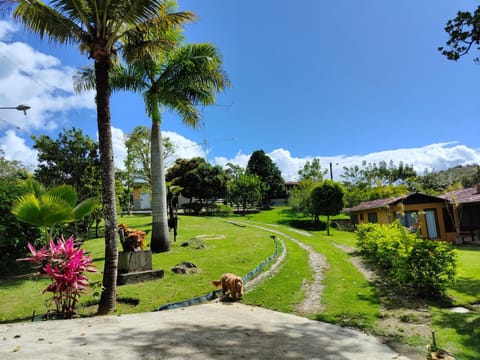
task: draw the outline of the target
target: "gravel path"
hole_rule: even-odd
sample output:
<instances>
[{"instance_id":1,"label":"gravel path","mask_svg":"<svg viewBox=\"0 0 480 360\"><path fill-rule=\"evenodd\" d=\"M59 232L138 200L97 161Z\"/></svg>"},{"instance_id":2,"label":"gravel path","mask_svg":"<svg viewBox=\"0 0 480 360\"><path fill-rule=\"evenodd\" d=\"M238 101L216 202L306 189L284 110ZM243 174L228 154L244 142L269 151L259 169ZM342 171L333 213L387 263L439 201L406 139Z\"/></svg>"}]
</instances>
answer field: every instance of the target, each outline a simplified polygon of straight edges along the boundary
<instances>
[{"instance_id":1,"label":"gravel path","mask_svg":"<svg viewBox=\"0 0 480 360\"><path fill-rule=\"evenodd\" d=\"M309 258L309 264L314 273L312 282L304 280L303 286L304 296L302 303L298 304L295 310L296 313L305 314L312 314L322 311L322 306L321 299L324 287L322 283L324 270L328 269L328 264L324 255L313 250L311 246L305 244L293 237L278 230L269 228L261 225L257 225L250 223L243 222L239 223L238 224L255 227L262 230L270 232L282 237L289 239L308 252ZM275 265L265 272L260 275L263 277L253 284L254 286L265 279L271 277L278 271L283 260L286 254L286 248L284 244L284 249L283 256L279 257ZM311 234L307 232L295 230L291 230L306 236L311 236ZM251 282L246 284L246 291L252 288ZM258 277L253 279L252 282L260 277L259 275Z\"/></svg>"}]
</instances>

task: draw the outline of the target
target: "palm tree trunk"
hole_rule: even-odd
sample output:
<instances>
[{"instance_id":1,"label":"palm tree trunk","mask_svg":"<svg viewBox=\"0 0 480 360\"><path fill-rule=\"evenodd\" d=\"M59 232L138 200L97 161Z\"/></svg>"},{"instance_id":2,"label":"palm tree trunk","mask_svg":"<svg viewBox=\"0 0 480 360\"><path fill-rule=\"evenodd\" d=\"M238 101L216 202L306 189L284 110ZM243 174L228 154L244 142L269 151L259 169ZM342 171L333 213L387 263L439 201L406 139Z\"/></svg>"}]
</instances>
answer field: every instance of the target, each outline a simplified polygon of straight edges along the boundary
<instances>
[{"instance_id":1,"label":"palm tree trunk","mask_svg":"<svg viewBox=\"0 0 480 360\"><path fill-rule=\"evenodd\" d=\"M116 306L116 289L118 258L118 238L116 212L115 179L114 174L114 164L112 140L110 109L110 94L108 74L109 68L109 64L106 59L95 62L97 117L98 132L99 140L100 164L102 171L102 186L103 208L105 224L105 260L103 276L103 289L100 300L98 311L99 314L106 314L114 311Z\"/></svg>"},{"instance_id":2,"label":"palm tree trunk","mask_svg":"<svg viewBox=\"0 0 480 360\"><path fill-rule=\"evenodd\" d=\"M166 196L167 198L163 154L163 146L160 125L160 115L158 111L158 105L155 100L152 106L152 117L151 140L151 160L152 182L152 225L151 248L153 253L170 251L170 240L167 216L167 205Z\"/></svg>"}]
</instances>

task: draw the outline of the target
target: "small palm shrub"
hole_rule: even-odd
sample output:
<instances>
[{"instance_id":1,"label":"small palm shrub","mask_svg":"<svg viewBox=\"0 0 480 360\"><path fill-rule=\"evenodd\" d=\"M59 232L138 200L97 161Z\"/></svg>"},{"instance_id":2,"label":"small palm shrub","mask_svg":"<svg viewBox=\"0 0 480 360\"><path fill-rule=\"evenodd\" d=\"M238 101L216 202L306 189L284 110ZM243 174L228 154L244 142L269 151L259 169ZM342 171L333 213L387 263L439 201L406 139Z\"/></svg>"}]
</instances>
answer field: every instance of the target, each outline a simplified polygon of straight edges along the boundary
<instances>
[{"instance_id":1,"label":"small palm shrub","mask_svg":"<svg viewBox=\"0 0 480 360\"><path fill-rule=\"evenodd\" d=\"M84 272L95 272L92 259L86 254L84 249L80 249L74 242L73 236L65 240L63 236L56 242L52 240L45 246L38 250L30 243L27 244L32 256L27 258L17 259L20 261L29 261L35 264L36 268L40 270L39 276L51 278L52 282L45 288L43 292L49 292L53 293L51 301L47 303L47 307L48 313L51 313L49 303L53 302L55 306L55 315L60 318L72 318L75 313L75 307L82 292L86 290L89 285L89 281Z\"/></svg>"}]
</instances>

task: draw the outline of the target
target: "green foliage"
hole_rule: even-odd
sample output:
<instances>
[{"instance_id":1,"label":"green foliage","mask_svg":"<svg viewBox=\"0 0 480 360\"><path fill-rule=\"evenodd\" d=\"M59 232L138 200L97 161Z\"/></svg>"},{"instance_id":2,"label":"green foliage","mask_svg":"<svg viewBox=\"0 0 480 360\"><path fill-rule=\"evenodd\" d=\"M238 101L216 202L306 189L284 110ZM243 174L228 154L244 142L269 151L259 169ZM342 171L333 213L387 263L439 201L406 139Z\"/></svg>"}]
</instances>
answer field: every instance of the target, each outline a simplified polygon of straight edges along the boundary
<instances>
[{"instance_id":1,"label":"green foliage","mask_svg":"<svg viewBox=\"0 0 480 360\"><path fill-rule=\"evenodd\" d=\"M232 214L233 216L233 209L231 206L222 204L215 204L215 208L213 212L214 217L215 216L224 217L230 217Z\"/></svg>"},{"instance_id":2,"label":"green foliage","mask_svg":"<svg viewBox=\"0 0 480 360\"><path fill-rule=\"evenodd\" d=\"M306 216L311 215L311 200L310 196L311 190L313 185L307 181L301 181L298 185L291 190L288 199L288 203L292 210L296 212L301 212Z\"/></svg>"},{"instance_id":3,"label":"green foliage","mask_svg":"<svg viewBox=\"0 0 480 360\"><path fill-rule=\"evenodd\" d=\"M199 157L189 159L177 159L172 167L168 170L165 179L173 185L181 188L180 193L185 197L190 199L197 198L201 203L205 203L207 207L217 199L225 196L227 191L227 183L228 177L225 171L218 165L213 166L204 159Z\"/></svg>"},{"instance_id":4,"label":"green foliage","mask_svg":"<svg viewBox=\"0 0 480 360\"><path fill-rule=\"evenodd\" d=\"M326 175L328 171L327 169L323 170L321 168L320 161L318 158L314 158L311 163L307 160L303 167L303 168L298 171L298 175L300 176L300 181L307 181L311 183L316 183L322 181L324 176Z\"/></svg>"},{"instance_id":5,"label":"green foliage","mask_svg":"<svg viewBox=\"0 0 480 360\"><path fill-rule=\"evenodd\" d=\"M268 188L264 196L264 200L269 200L275 198L283 198L285 195L285 183L278 168L269 156L267 156L263 150L257 150L252 153L247 165L247 172L251 174L258 175L262 182L266 184Z\"/></svg>"},{"instance_id":6,"label":"green foliage","mask_svg":"<svg viewBox=\"0 0 480 360\"><path fill-rule=\"evenodd\" d=\"M33 136L34 146L38 153L38 157L39 165L35 172L35 179L49 188L56 187L62 185L68 185L72 186L78 195L79 200L95 197L101 198L101 181L100 162L98 148L98 144L92 139L88 135L84 135L81 129L72 128L68 130L64 129L55 140L43 134L39 137ZM88 232L89 228L94 221L99 222L102 217L101 206L89 216L85 216L82 221L77 224L80 231ZM76 231L75 227L72 231Z\"/></svg>"},{"instance_id":7,"label":"green foliage","mask_svg":"<svg viewBox=\"0 0 480 360\"><path fill-rule=\"evenodd\" d=\"M33 180L27 180L26 184L30 191L22 196L18 197L12 209L12 213L21 221L37 226L45 228L47 233L46 241L53 240L55 225L61 223L69 223L83 218L94 211L98 204L97 199L93 198L86 199L77 204L77 194L73 187L69 185L61 185L48 190L41 184Z\"/></svg>"},{"instance_id":8,"label":"green foliage","mask_svg":"<svg viewBox=\"0 0 480 360\"><path fill-rule=\"evenodd\" d=\"M448 21L444 29L450 37L446 43L448 50L442 47L437 48L447 59L457 61L462 56L466 55L473 46L476 50L480 50L480 32L479 28L480 18L480 7L477 7L474 12L462 11L457 12L457 16L455 18ZM474 61L478 61L477 57Z\"/></svg>"},{"instance_id":9,"label":"green foliage","mask_svg":"<svg viewBox=\"0 0 480 360\"><path fill-rule=\"evenodd\" d=\"M241 173L233 178L228 185L227 200L230 203L241 207L244 215L249 207L255 207L255 209L262 198L266 190L266 186L257 175L246 173Z\"/></svg>"},{"instance_id":10,"label":"green foliage","mask_svg":"<svg viewBox=\"0 0 480 360\"><path fill-rule=\"evenodd\" d=\"M36 243L41 236L39 229L31 225L18 220L11 212L12 207L16 199L26 194L28 190L21 182L27 175L26 170L17 162L12 162L7 160L0 156L0 274L7 275L16 269L17 265L14 259L24 256L27 249L27 242Z\"/></svg>"},{"instance_id":11,"label":"green foliage","mask_svg":"<svg viewBox=\"0 0 480 360\"><path fill-rule=\"evenodd\" d=\"M443 296L448 286L452 285L456 271L456 252L450 244L438 241L423 240L415 233L410 233L397 221L389 225L369 224L362 224L357 227L357 245L363 256L380 270L385 273L393 288L425 297L437 298Z\"/></svg>"}]
</instances>

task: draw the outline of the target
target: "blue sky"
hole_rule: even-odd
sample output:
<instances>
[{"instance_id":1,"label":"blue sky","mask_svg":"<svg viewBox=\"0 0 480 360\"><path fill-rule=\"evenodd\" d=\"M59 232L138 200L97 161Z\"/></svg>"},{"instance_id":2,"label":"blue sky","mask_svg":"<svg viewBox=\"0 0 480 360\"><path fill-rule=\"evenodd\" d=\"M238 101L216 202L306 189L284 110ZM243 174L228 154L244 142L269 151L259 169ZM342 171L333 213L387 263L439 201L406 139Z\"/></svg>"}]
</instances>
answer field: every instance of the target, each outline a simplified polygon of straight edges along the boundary
<instances>
[{"instance_id":1,"label":"blue sky","mask_svg":"<svg viewBox=\"0 0 480 360\"><path fill-rule=\"evenodd\" d=\"M458 10L474 10L479 2L439 0L390 2L382 0L325 2L316 0L288 1L179 0L180 9L194 11L199 19L185 28L187 42L213 42L223 55L225 67L233 86L217 96L217 105L203 109L202 128L195 130L185 127L174 113L165 112L162 127L166 135L177 141L179 156L205 156L213 163L224 164L229 161L245 166L252 151L261 149L271 156L287 179L294 179L298 169L308 160L318 156L324 169L332 161L336 177L343 167L363 161L376 162L383 160L413 164L420 173L426 168L438 170L459 164L480 163L478 135L480 130L478 85L480 78L480 68L469 55L455 63L444 58L436 49L445 43L447 36L443 29L447 20L454 17ZM92 94L76 95L71 92L71 75L77 66L90 63L75 50L51 45L1 21L0 29L0 77L0 106L9 106L27 102L32 108L28 115L3 110L0 114L0 146L10 158L34 161L29 135L45 133L55 138L63 127L79 126L92 137L96 137L96 118ZM139 95L122 93L112 96L112 124L115 130L118 162L122 159L121 137L139 124L150 126Z\"/></svg>"}]
</instances>

